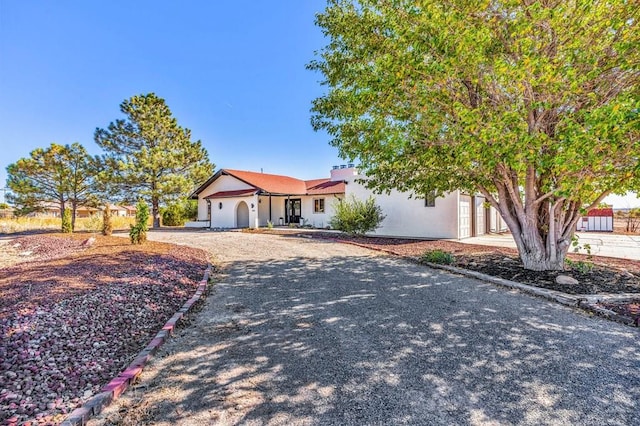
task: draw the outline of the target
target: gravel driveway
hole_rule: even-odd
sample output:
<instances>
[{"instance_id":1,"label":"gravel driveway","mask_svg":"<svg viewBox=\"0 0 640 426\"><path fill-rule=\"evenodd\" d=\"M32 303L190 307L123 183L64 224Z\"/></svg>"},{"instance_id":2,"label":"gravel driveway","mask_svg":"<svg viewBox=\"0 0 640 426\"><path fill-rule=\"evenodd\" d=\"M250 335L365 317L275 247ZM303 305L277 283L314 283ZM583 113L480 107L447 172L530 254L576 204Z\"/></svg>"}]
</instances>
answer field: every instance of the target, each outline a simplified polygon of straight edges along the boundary
<instances>
[{"instance_id":1,"label":"gravel driveway","mask_svg":"<svg viewBox=\"0 0 640 426\"><path fill-rule=\"evenodd\" d=\"M210 250L226 268L208 301L191 326L181 330L143 374L143 385L113 406L91 425L104 424L106 418L117 418L119 408L131 422L164 425L246 424L251 425L346 424L598 424L637 424L640 413L640 336L638 330L600 319L540 299L347 245L282 236L238 233L236 232L150 232L150 239L183 243Z\"/></svg>"}]
</instances>

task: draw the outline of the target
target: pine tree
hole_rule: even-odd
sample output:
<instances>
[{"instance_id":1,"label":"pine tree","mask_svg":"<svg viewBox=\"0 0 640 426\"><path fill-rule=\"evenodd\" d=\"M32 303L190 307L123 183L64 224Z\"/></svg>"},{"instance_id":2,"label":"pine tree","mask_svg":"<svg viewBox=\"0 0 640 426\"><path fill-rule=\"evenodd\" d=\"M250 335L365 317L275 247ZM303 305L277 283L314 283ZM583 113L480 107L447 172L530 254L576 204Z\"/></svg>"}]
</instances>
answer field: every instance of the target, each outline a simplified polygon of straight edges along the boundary
<instances>
[{"instance_id":1,"label":"pine tree","mask_svg":"<svg viewBox=\"0 0 640 426\"><path fill-rule=\"evenodd\" d=\"M106 154L103 158L103 163L110 171L111 185L119 190L121 200L128 201L142 197L151 205L154 227L160 227L160 205L170 203L189 194L198 185L211 175L213 167L208 158L207 152L200 141L191 141L191 130L180 127L163 99L158 97L153 93L144 95L134 96L120 104L120 111L126 115L126 119L117 119L105 129L95 129L95 142L105 150Z\"/></svg>"}]
</instances>

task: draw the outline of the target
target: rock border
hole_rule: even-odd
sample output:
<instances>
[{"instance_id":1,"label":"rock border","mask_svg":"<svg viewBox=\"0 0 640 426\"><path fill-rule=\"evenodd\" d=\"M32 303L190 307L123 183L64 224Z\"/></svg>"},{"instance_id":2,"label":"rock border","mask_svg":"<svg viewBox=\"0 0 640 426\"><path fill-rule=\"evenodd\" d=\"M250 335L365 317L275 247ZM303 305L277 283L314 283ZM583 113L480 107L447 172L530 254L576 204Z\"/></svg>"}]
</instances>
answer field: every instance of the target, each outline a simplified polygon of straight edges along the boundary
<instances>
[{"instance_id":1,"label":"rock border","mask_svg":"<svg viewBox=\"0 0 640 426\"><path fill-rule=\"evenodd\" d=\"M508 288L515 289L562 304L569 307L578 308L593 313L610 320L634 327L640 327L640 319L635 320L598 305L599 301L615 301L622 302L640 298L640 294L633 293L613 294L572 295L555 290L545 289L489 275L479 272L451 266L421 261L408 256L399 255L390 250L372 247L356 242L337 239L333 239L333 241L345 244L349 244L363 248L388 254L422 265L425 265L435 269L440 269L460 275L474 278Z\"/></svg>"},{"instance_id":2,"label":"rock border","mask_svg":"<svg viewBox=\"0 0 640 426\"><path fill-rule=\"evenodd\" d=\"M169 339L176 327L199 300L206 294L212 268L209 263L194 295L168 320L162 328L150 342L120 374L103 387L99 393L93 396L80 407L71 412L60 425L65 426L85 426L90 418L102 412L111 402L119 397L139 376L148 362L163 344Z\"/></svg>"}]
</instances>

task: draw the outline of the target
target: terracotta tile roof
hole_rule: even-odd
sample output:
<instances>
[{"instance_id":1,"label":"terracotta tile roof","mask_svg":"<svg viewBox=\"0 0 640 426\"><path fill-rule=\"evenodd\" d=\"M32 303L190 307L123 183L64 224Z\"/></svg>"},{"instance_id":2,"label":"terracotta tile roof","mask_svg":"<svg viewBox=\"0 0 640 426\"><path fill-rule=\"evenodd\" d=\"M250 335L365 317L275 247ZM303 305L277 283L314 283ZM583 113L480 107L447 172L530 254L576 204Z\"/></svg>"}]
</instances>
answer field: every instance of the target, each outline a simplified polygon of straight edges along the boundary
<instances>
[{"instance_id":1,"label":"terracotta tile roof","mask_svg":"<svg viewBox=\"0 0 640 426\"><path fill-rule=\"evenodd\" d=\"M594 216L598 216L613 217L614 215L613 208L595 208L588 211L587 216L594 217Z\"/></svg>"},{"instance_id":2,"label":"terracotta tile roof","mask_svg":"<svg viewBox=\"0 0 640 426\"><path fill-rule=\"evenodd\" d=\"M310 181L306 181L307 187L307 194L312 195L329 194L344 193L346 189L344 181L332 181L328 179L317 179Z\"/></svg>"},{"instance_id":3,"label":"terracotta tile roof","mask_svg":"<svg viewBox=\"0 0 640 426\"><path fill-rule=\"evenodd\" d=\"M220 191L209 195L204 197L206 199L217 198L221 198L241 196L251 195L255 194L257 190L255 187L251 189L236 190L226 191Z\"/></svg>"},{"instance_id":4,"label":"terracotta tile roof","mask_svg":"<svg viewBox=\"0 0 640 426\"><path fill-rule=\"evenodd\" d=\"M222 169L222 171L241 180L250 185L269 193L278 194L304 195L306 192L306 185L304 181L294 178L286 176L261 173L228 169Z\"/></svg>"},{"instance_id":5,"label":"terracotta tile roof","mask_svg":"<svg viewBox=\"0 0 640 426\"><path fill-rule=\"evenodd\" d=\"M345 185L343 181L331 181L327 178L310 180L306 181L287 176L230 169L221 169L196 189L190 197L194 199L221 175L229 175L253 187L254 188L234 191L223 191L208 195L204 198L242 196L254 194L259 191L276 195L307 195L345 193Z\"/></svg>"}]
</instances>

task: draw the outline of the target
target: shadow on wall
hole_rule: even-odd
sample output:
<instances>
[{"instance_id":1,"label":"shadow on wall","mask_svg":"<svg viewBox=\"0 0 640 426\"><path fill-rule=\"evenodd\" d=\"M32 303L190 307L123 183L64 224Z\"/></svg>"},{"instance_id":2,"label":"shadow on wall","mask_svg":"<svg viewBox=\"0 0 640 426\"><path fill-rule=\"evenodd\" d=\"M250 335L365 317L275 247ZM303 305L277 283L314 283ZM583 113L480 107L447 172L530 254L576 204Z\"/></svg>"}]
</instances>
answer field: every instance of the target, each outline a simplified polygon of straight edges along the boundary
<instances>
[{"instance_id":1,"label":"shadow on wall","mask_svg":"<svg viewBox=\"0 0 640 426\"><path fill-rule=\"evenodd\" d=\"M188 421L194 414L216 424L252 423L395 424L556 423L597 423L606 418L613 423L631 423L640 401L638 346L632 335L621 338L620 327L593 320L590 327L562 325L568 322L557 319L576 315L565 308L485 284L384 257L336 257L321 260L300 258L264 263L233 262L229 267L238 281L218 284L208 303L214 303L208 322L185 330L181 347L167 358L164 371L157 378L163 393L144 397L154 418L170 423ZM518 307L507 311L490 301L500 299ZM607 369L612 357L619 370Z\"/></svg>"}]
</instances>

